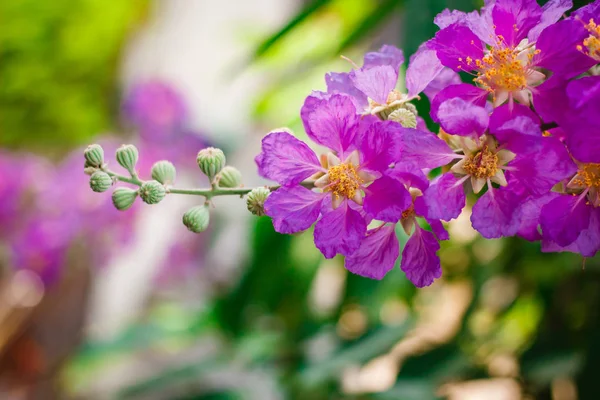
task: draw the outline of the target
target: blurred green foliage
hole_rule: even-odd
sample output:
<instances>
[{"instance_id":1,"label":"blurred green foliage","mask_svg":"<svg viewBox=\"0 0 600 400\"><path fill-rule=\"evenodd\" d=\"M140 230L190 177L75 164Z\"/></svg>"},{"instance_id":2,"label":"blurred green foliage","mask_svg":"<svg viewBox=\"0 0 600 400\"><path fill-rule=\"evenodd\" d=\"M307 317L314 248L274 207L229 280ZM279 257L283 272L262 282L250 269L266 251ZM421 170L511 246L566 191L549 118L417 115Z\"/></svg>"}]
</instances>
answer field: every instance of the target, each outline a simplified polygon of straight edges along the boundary
<instances>
[{"instance_id":1,"label":"blurred green foliage","mask_svg":"<svg viewBox=\"0 0 600 400\"><path fill-rule=\"evenodd\" d=\"M145 13L147 0L112 1L98 0L56 0L48 1L28 0L0 1L0 146L53 149L63 149L67 146L85 143L89 138L113 127L116 108L118 102L116 76L124 40Z\"/></svg>"}]
</instances>

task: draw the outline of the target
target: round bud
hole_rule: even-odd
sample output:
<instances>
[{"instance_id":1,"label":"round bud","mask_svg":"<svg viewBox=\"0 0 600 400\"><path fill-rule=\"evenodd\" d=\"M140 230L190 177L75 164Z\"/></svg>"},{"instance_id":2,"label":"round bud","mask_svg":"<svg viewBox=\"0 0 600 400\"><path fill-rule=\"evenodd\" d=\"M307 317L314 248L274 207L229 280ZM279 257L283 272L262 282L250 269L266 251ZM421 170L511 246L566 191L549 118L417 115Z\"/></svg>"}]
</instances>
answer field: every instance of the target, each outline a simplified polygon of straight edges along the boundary
<instances>
[{"instance_id":1,"label":"round bud","mask_svg":"<svg viewBox=\"0 0 600 400\"><path fill-rule=\"evenodd\" d=\"M84 151L84 155L86 162L86 167L94 167L98 168L102 166L104 162L104 150L100 145L96 144L92 144L87 147Z\"/></svg>"},{"instance_id":2,"label":"round bud","mask_svg":"<svg viewBox=\"0 0 600 400\"><path fill-rule=\"evenodd\" d=\"M394 111L388 116L388 120L394 121L400 123L403 127L408 128L417 128L417 120L415 114L409 110L404 108L401 108Z\"/></svg>"},{"instance_id":3,"label":"round bud","mask_svg":"<svg viewBox=\"0 0 600 400\"><path fill-rule=\"evenodd\" d=\"M404 108L411 112L416 116L418 116L418 112L416 107L414 104L410 103L405 103L403 104L403 108Z\"/></svg>"},{"instance_id":4,"label":"round bud","mask_svg":"<svg viewBox=\"0 0 600 400\"><path fill-rule=\"evenodd\" d=\"M138 191L130 188L122 187L115 189L112 195L112 200L113 204L117 210L123 211L129 209L133 204L138 195Z\"/></svg>"},{"instance_id":5,"label":"round bud","mask_svg":"<svg viewBox=\"0 0 600 400\"><path fill-rule=\"evenodd\" d=\"M148 204L156 204L163 200L166 194L166 190L164 186L159 182L155 180L151 180L143 183L139 191L140 196L143 201Z\"/></svg>"},{"instance_id":6,"label":"round bud","mask_svg":"<svg viewBox=\"0 0 600 400\"><path fill-rule=\"evenodd\" d=\"M187 211L183 216L183 223L187 228L189 230L193 232L198 233L202 232L206 230L209 224L210 215L207 205L203 205L194 207Z\"/></svg>"},{"instance_id":7,"label":"round bud","mask_svg":"<svg viewBox=\"0 0 600 400\"><path fill-rule=\"evenodd\" d=\"M220 174L219 182L219 186L226 188L231 188L240 187L242 180L242 175L240 171L234 167L230 166L225 166L222 170Z\"/></svg>"},{"instance_id":8,"label":"round bud","mask_svg":"<svg viewBox=\"0 0 600 400\"><path fill-rule=\"evenodd\" d=\"M168 161L164 160L155 163L152 167L151 171L151 175L153 179L165 185L174 183L176 176L176 170L173 164Z\"/></svg>"},{"instance_id":9,"label":"round bud","mask_svg":"<svg viewBox=\"0 0 600 400\"><path fill-rule=\"evenodd\" d=\"M135 175L135 167L138 161L139 157L139 153L137 148L133 145L129 144L120 146L116 151L116 158L118 163L124 168L132 175Z\"/></svg>"},{"instance_id":10,"label":"round bud","mask_svg":"<svg viewBox=\"0 0 600 400\"><path fill-rule=\"evenodd\" d=\"M270 190L264 187L254 188L248 195L246 200L248 210L253 214L259 216L265 215L264 206L265 201L270 194Z\"/></svg>"},{"instance_id":11,"label":"round bud","mask_svg":"<svg viewBox=\"0 0 600 400\"><path fill-rule=\"evenodd\" d=\"M106 173L102 171L96 171L91 175L90 180L90 185L91 189L95 192L104 192L110 188L113 182L112 178Z\"/></svg>"},{"instance_id":12,"label":"round bud","mask_svg":"<svg viewBox=\"0 0 600 400\"><path fill-rule=\"evenodd\" d=\"M213 182L216 176L224 167L226 163L226 158L222 150L213 147L209 147L202 150L198 153L197 158L197 162L199 167L204 174L209 178L211 183Z\"/></svg>"}]
</instances>

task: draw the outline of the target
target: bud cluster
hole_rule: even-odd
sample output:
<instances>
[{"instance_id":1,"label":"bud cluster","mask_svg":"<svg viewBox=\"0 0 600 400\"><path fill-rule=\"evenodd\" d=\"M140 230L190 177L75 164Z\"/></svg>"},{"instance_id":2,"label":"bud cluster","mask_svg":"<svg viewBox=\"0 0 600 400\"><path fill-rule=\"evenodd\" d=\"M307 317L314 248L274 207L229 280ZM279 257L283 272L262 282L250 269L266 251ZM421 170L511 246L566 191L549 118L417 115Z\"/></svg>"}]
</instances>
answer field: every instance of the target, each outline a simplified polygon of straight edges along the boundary
<instances>
[{"instance_id":1,"label":"bud cluster","mask_svg":"<svg viewBox=\"0 0 600 400\"><path fill-rule=\"evenodd\" d=\"M249 211L258 216L264 215L264 202L271 191L266 188L243 188L241 172L234 167L226 165L226 158L222 150L212 147L200 150L197 156L197 163L202 173L207 176L211 186L205 189L178 189L174 187L177 174L175 166L169 160L162 160L153 164L150 173L152 180L143 180L138 177L137 166L139 159L139 152L135 145L130 144L122 145L116 150L115 157L117 163L127 171L130 176L123 176L109 170L104 158L104 150L100 145L92 144L84 151L85 163L85 171L90 177L90 188L96 192L104 192L119 181L137 186L136 188L124 187L116 187L112 194L112 202L117 210L124 211L132 207L138 197L145 203L151 205L160 203L169 193L198 195L205 197L206 201L203 205L192 208L183 215L183 223L191 232L198 233L205 231L209 224L211 199L216 196L229 195L243 196L248 194L247 204Z\"/></svg>"}]
</instances>

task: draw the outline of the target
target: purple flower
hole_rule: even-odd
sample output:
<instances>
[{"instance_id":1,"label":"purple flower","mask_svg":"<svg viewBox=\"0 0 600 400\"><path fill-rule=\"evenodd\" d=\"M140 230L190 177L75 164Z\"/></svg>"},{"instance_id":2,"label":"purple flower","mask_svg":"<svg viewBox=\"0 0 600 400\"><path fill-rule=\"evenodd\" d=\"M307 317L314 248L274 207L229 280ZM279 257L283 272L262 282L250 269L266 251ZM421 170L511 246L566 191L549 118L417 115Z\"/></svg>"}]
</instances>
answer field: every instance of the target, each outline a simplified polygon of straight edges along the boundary
<instances>
[{"instance_id":1,"label":"purple flower","mask_svg":"<svg viewBox=\"0 0 600 400\"><path fill-rule=\"evenodd\" d=\"M428 187L428 180L419 170L409 169L414 172L401 168L394 168L389 174L390 178L402 183L410 193L412 201L410 207L403 212L399 220L389 223L383 223L378 227L367 231L365 238L356 252L346 258L345 265L348 270L356 274L374 279L382 279L394 266L399 255L399 244L396 235L396 227L398 223L402 226L409 238L403 250L400 266L410 281L417 287L429 286L433 281L441 276L440 258L436 254L440 247L438 240L448 240L447 233L439 220L431 219L421 211L426 209L420 206L422 191ZM417 217L424 217L430 225L433 233L424 229L417 223Z\"/></svg>"},{"instance_id":2,"label":"purple flower","mask_svg":"<svg viewBox=\"0 0 600 400\"><path fill-rule=\"evenodd\" d=\"M564 12L573 6L570 1L560 0L549 1L543 9L533 0L499 0L485 4L480 13L474 12L468 14L458 11L445 11L436 17L435 21L441 29L432 40L428 42L427 47L435 52L443 65L457 71L465 71L473 74L475 83L479 86L477 98L486 99L489 93L495 106L499 106L508 100L511 105L515 101L525 105L530 105L531 95L536 93L535 87L547 78L547 71L551 71L555 76L575 76L588 69L590 65L586 56L577 50L577 45L583 40L581 24L571 19L557 22Z\"/></svg>"},{"instance_id":3,"label":"purple flower","mask_svg":"<svg viewBox=\"0 0 600 400\"><path fill-rule=\"evenodd\" d=\"M539 119L529 108L519 105L505 105L496 109L489 118L483 108L458 98L448 100L438 108L437 119L441 121L443 130L461 137L449 136L449 140L457 152L462 154L460 161L453 165L448 172L440 176L424 193L422 202L430 218L448 220L458 217L465 204L465 189L478 193L487 187L487 191L478 199L473 208L471 219L474 228L487 238L516 235L521 228L521 221L524 217L522 204L531 196L536 197L548 193L555 184L571 176L577 169L563 145L557 138L542 136ZM460 107L463 113L454 112L453 107Z\"/></svg>"},{"instance_id":4,"label":"purple flower","mask_svg":"<svg viewBox=\"0 0 600 400\"><path fill-rule=\"evenodd\" d=\"M367 229L367 222L374 218L386 221L397 221L410 204L410 195L402 184L383 175L398 158L401 127L393 122L383 122L370 116L361 119L350 97L339 94L324 97L317 94L307 98L301 113L307 134L315 142L330 149L321 162L312 149L285 130L271 132L262 140L262 152L255 158L260 174L284 185L269 196L265 204L266 214L272 217L275 229L281 233L292 233L304 230L316 222L314 234L315 244L328 259L338 254L351 255L358 249ZM314 185L319 191L310 190L298 184L310 177L316 178Z\"/></svg>"},{"instance_id":5,"label":"purple flower","mask_svg":"<svg viewBox=\"0 0 600 400\"><path fill-rule=\"evenodd\" d=\"M143 138L158 141L168 140L175 133L180 132L187 118L188 113L183 99L180 94L176 92L174 88L161 81L150 81L134 85L129 92L123 104L122 109L126 118L138 127Z\"/></svg>"},{"instance_id":6,"label":"purple flower","mask_svg":"<svg viewBox=\"0 0 600 400\"><path fill-rule=\"evenodd\" d=\"M435 52L423 46L412 56L406 74L406 86L408 93L404 94L396 89L399 76L399 69L404 61L403 51L393 46L385 45L378 52L366 53L362 67L357 67L348 73L330 73L326 75L328 93L343 93L351 96L360 113L377 115L384 120L388 119L390 113L396 109L405 107L407 103L428 88L429 84L435 79L435 83L429 92L434 93L446 84L457 81L458 75L443 67L437 58Z\"/></svg>"}]
</instances>

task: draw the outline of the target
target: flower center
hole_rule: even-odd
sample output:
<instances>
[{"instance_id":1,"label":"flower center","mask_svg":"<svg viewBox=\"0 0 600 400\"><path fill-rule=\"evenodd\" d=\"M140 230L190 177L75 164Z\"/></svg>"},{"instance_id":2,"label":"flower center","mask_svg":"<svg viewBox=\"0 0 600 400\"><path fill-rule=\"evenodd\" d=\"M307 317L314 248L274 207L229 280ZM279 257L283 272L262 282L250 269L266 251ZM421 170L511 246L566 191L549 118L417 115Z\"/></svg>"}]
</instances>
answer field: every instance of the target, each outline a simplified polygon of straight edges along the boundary
<instances>
[{"instance_id":1,"label":"flower center","mask_svg":"<svg viewBox=\"0 0 600 400\"><path fill-rule=\"evenodd\" d=\"M484 145L482 150L468 157L463 166L464 170L470 175L476 178L482 178L487 179L492 177L498 172L498 163L499 159L497 154L492 151L487 145Z\"/></svg>"},{"instance_id":2,"label":"flower center","mask_svg":"<svg viewBox=\"0 0 600 400\"><path fill-rule=\"evenodd\" d=\"M364 181L359 175L356 169L356 166L350 163L343 163L329 168L328 172L330 184L327 188L337 197L343 196L351 199Z\"/></svg>"},{"instance_id":3,"label":"flower center","mask_svg":"<svg viewBox=\"0 0 600 400\"><path fill-rule=\"evenodd\" d=\"M585 52L582 46L577 46L578 50L583 52L589 56L597 60L600 60L600 27L595 23L593 18L590 19L588 24L585 25L586 30L591 34L583 41L583 45L586 49Z\"/></svg>"},{"instance_id":4,"label":"flower center","mask_svg":"<svg viewBox=\"0 0 600 400\"><path fill-rule=\"evenodd\" d=\"M498 90L505 90L511 92L525 89L527 85L527 69L523 61L519 59L519 54L521 53L518 49L507 46L502 36L498 34L498 39L495 46L489 49L488 53L481 59L474 60L469 57L465 60L468 66L473 66L477 71L477 76L474 81L490 92ZM539 53L539 50L528 52L527 57L528 61L533 58L534 54Z\"/></svg>"},{"instance_id":5,"label":"flower center","mask_svg":"<svg viewBox=\"0 0 600 400\"><path fill-rule=\"evenodd\" d=\"M570 185L573 187L582 188L580 189L589 188L593 188L600 189L600 164L594 163L588 164L583 164L579 170L576 176L571 180Z\"/></svg>"}]
</instances>

